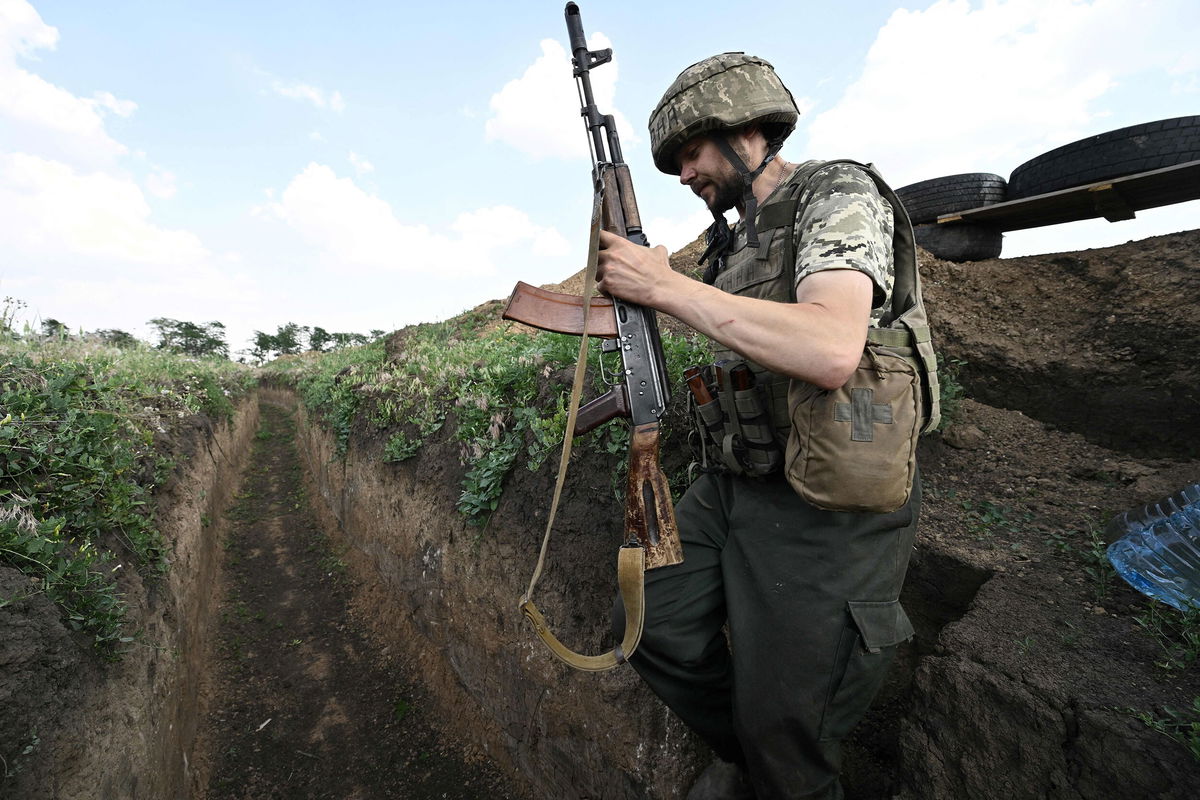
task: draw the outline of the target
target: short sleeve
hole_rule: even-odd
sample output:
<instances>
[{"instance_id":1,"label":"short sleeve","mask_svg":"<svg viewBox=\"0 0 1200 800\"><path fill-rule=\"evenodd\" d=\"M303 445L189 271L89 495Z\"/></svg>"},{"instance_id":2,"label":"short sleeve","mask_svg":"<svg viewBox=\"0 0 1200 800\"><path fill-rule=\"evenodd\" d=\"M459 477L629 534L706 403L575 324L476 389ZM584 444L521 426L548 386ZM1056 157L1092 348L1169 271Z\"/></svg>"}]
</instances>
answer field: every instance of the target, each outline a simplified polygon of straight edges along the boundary
<instances>
[{"instance_id":1,"label":"short sleeve","mask_svg":"<svg viewBox=\"0 0 1200 800\"><path fill-rule=\"evenodd\" d=\"M861 167L850 164L835 164L821 170L812 177L799 198L803 211L797 220L796 284L812 273L832 269L855 269L868 274L875 286L873 308L881 312L889 303L894 277L894 269L892 245L894 225L892 207L880 194L873 179Z\"/></svg>"}]
</instances>

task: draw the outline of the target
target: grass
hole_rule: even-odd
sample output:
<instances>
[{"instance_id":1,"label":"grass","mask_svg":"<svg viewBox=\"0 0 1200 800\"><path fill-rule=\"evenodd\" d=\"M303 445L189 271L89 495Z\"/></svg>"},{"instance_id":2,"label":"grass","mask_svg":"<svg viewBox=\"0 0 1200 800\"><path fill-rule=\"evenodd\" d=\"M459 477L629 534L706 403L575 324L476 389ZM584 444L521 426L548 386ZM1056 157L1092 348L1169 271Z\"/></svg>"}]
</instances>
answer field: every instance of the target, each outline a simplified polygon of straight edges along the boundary
<instances>
[{"instance_id":1,"label":"grass","mask_svg":"<svg viewBox=\"0 0 1200 800\"><path fill-rule=\"evenodd\" d=\"M393 705L393 717L397 722L402 721L412 710L411 704L405 698L398 698Z\"/></svg>"},{"instance_id":2,"label":"grass","mask_svg":"<svg viewBox=\"0 0 1200 800\"><path fill-rule=\"evenodd\" d=\"M1103 603L1110 595L1116 573L1107 556L1107 548L1101 528L1091 527L1085 531L1077 529L1068 533L1060 531L1051 531L1044 542L1055 551L1066 557L1076 559L1091 582L1095 603ZM1081 534L1086 539L1082 545L1075 543Z\"/></svg>"},{"instance_id":3,"label":"grass","mask_svg":"<svg viewBox=\"0 0 1200 800\"><path fill-rule=\"evenodd\" d=\"M1192 703L1192 708L1188 711L1178 711L1168 707L1163 709L1163 717L1151 712L1126 709L1130 713L1151 729L1184 746L1195 760L1200 762L1200 697L1195 697Z\"/></svg>"},{"instance_id":4,"label":"grass","mask_svg":"<svg viewBox=\"0 0 1200 800\"><path fill-rule=\"evenodd\" d=\"M1154 662L1158 668L1169 673L1179 673L1192 667L1200 658L1200 607L1192 606L1186 611L1179 611L1168 605L1152 600L1144 613L1134 617L1135 624L1157 644L1161 656Z\"/></svg>"},{"instance_id":5,"label":"grass","mask_svg":"<svg viewBox=\"0 0 1200 800\"><path fill-rule=\"evenodd\" d=\"M120 645L133 641L133 632L125 630L125 607L116 583L120 570L133 569L150 578L166 570L167 548L154 522L152 493L173 465L161 444L172 425L196 413L227 419L233 412L232 399L253 385L251 372L233 363L182 357L140 346L118 349L95 341L65 338L0 341L0 561L30 576L30 592L44 593L57 604L70 627L87 633L106 657L115 657Z\"/></svg>"},{"instance_id":6,"label":"grass","mask_svg":"<svg viewBox=\"0 0 1200 800\"><path fill-rule=\"evenodd\" d=\"M363 347L303 358L277 360L265 368L266 375L297 387L307 407L318 413L332 430L343 455L356 424L383 436L383 459L398 463L415 457L449 419L454 418L452 440L458 443L461 463L466 467L456 508L474 525L485 526L500 502L506 478L518 463L536 471L561 443L565 430L569 386L555 376L574 365L578 352L578 337L504 327L488 328L489 314L480 312L440 323L418 325L405 330L390 357L381 341ZM679 376L684 366L710 359L707 342L663 333L663 343L669 374ZM604 452L625 451L628 440L621 437L619 425L608 425L587 436L580 444ZM590 363L601 361L598 341ZM611 373L616 355L607 355L607 368ZM594 382L595 393L608 388Z\"/></svg>"},{"instance_id":7,"label":"grass","mask_svg":"<svg viewBox=\"0 0 1200 800\"><path fill-rule=\"evenodd\" d=\"M1088 531L1088 542L1082 553L1085 574L1090 578L1093 587L1096 603L1103 603L1109 596L1112 585L1112 581L1116 576L1115 570L1107 556L1107 548L1102 533L1099 529L1093 528Z\"/></svg>"},{"instance_id":8,"label":"grass","mask_svg":"<svg viewBox=\"0 0 1200 800\"><path fill-rule=\"evenodd\" d=\"M306 405L330 425L343 455L356 426L385 437L384 458L396 462L413 458L451 420L464 471L457 507L470 522L484 527L499 504L506 478L518 464L536 471L560 445L565 428L569 387L558 374L574 365L579 350L577 337L489 326L494 307L445 322L415 326L403 332L401 344L390 356L383 341L328 353L278 359L260 372L228 361L181 356L139 344L118 348L88 337L29 337L0 339L0 562L30 576L29 592L43 592L57 603L70 627L89 633L99 650L112 658L131 639L117 578L122 570L135 570L149 578L165 572L169 553L154 520L153 493L174 466L167 446L174 428L193 415L230 419L236 398L249 390L260 376L296 387ZM679 378L685 366L712 360L707 340L662 332L669 375ZM624 458L629 435L621 424L609 424L584 438L579 446ZM226 515L244 523L258 514L247 495ZM618 363L616 354L600 356L597 341L590 364L606 360L609 372ZM0 597L0 607L21 601L16 597ZM596 377L591 394L607 390ZM262 441L276 434L263 430L256 435Z\"/></svg>"},{"instance_id":9,"label":"grass","mask_svg":"<svg viewBox=\"0 0 1200 800\"><path fill-rule=\"evenodd\" d=\"M994 539L999 535L1020 533L1031 522L1033 514L1028 511L1021 511L1003 503L997 503L990 500L976 500L964 499L958 503L965 513L962 517L964 526L975 539L995 544Z\"/></svg>"}]
</instances>

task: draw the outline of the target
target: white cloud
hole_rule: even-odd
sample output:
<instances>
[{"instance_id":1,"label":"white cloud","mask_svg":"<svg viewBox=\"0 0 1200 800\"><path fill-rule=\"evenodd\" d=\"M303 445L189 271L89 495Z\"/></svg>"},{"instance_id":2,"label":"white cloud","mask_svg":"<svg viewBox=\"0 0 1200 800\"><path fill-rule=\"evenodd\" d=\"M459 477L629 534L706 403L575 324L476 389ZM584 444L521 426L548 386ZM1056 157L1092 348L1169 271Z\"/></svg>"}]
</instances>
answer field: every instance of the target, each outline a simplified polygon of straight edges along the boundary
<instances>
[{"instance_id":1,"label":"white cloud","mask_svg":"<svg viewBox=\"0 0 1200 800\"><path fill-rule=\"evenodd\" d=\"M880 31L867 56L863 74L848 88L835 107L817 116L808 127L812 157L855 157L874 161L895 186L957 172L988 171L1006 175L1018 164L1046 150L1092 133L1147 120L1106 117L1115 110L1100 102L1111 90L1173 75L1177 84L1185 87L1196 67L1195 42L1200 40L1200 18L1189 0L1163 0L1153 3L1130 0L992 0L979 6L963 0L940 0L922 11L897 10Z\"/></svg>"},{"instance_id":2,"label":"white cloud","mask_svg":"<svg viewBox=\"0 0 1200 800\"><path fill-rule=\"evenodd\" d=\"M81 98L18 66L18 58L31 58L38 49L54 49L58 40L58 31L43 22L37 12L25 0L10 0L0 4L0 151L26 150L47 153L76 164L93 166L105 163L126 152L125 146L112 139L104 129L103 111L127 115L137 107L134 102L118 99L109 92L97 92L93 99Z\"/></svg>"},{"instance_id":3,"label":"white cloud","mask_svg":"<svg viewBox=\"0 0 1200 800\"><path fill-rule=\"evenodd\" d=\"M349 151L348 159L354 167L357 174L362 175L374 171L375 168L373 164L353 151Z\"/></svg>"},{"instance_id":4,"label":"white cloud","mask_svg":"<svg viewBox=\"0 0 1200 800\"><path fill-rule=\"evenodd\" d=\"M146 194L166 198L175 194L175 175L152 164L142 186L118 164L129 150L105 130L107 116L129 117L138 105L104 90L93 90L91 97L81 97L27 70L20 60L33 61L39 50L54 50L59 34L24 0L0 0L0 251L6 255L0 266L0 281L28 304L35 318L55 317L82 328L123 327L132 329L147 317L162 315L198 319L213 319L213 309L240 308L257 294L251 280L230 270L233 263L219 262L193 232L162 227L153 220ZM144 167L147 155L140 150L132 155Z\"/></svg>"},{"instance_id":5,"label":"white cloud","mask_svg":"<svg viewBox=\"0 0 1200 800\"><path fill-rule=\"evenodd\" d=\"M664 245L672 253L691 243L714 222L712 214L704 208L700 208L683 217L677 218L656 217L644 223L644 229L652 245Z\"/></svg>"},{"instance_id":6,"label":"white cloud","mask_svg":"<svg viewBox=\"0 0 1200 800\"><path fill-rule=\"evenodd\" d=\"M85 101L91 104L93 108L105 109L114 113L122 117L129 117L137 108L137 104L133 101L117 99L111 92L103 91L96 91L91 100Z\"/></svg>"},{"instance_id":7,"label":"white cloud","mask_svg":"<svg viewBox=\"0 0 1200 800\"><path fill-rule=\"evenodd\" d=\"M535 225L526 213L509 206L494 206L460 214L450 226L452 230L460 235L463 241L482 248L501 248L514 247L528 242L533 255L553 258L564 257L570 252L570 244L565 237L554 228Z\"/></svg>"},{"instance_id":8,"label":"white cloud","mask_svg":"<svg viewBox=\"0 0 1200 800\"><path fill-rule=\"evenodd\" d=\"M55 318L75 329L93 330L117 327L148 341L155 341L154 331L146 324L150 318L163 317L200 322L218 320L225 324L231 352L244 348L254 329L264 327L264 311L278 301L278 286L266 290L251 276L228 267L220 268L214 265L199 265L180 270L160 270L152 274L132 274L125 269L93 270L85 274L60 274L56 271L4 281L5 291L13 293L28 301L27 320L36 325L38 319Z\"/></svg>"},{"instance_id":9,"label":"white cloud","mask_svg":"<svg viewBox=\"0 0 1200 800\"><path fill-rule=\"evenodd\" d=\"M197 264L207 259L209 254L196 236L188 231L162 229L150 221L150 210L140 189L132 180L100 172L78 172L69 165L26 153L0 154L0 220L0 242L8 250L39 257L74 255L163 267Z\"/></svg>"},{"instance_id":10,"label":"white cloud","mask_svg":"<svg viewBox=\"0 0 1200 800\"><path fill-rule=\"evenodd\" d=\"M540 43L541 55L528 67L520 78L511 80L489 100L492 116L484 123L487 141L497 140L536 158L579 158L588 156L587 138L579 113L579 97L573 81L570 56L555 39L545 39ZM601 113L613 113L623 144L628 147L639 142L632 126L616 107L614 101L619 64L614 60L592 71L591 78L595 102ZM611 43L603 34L597 33L589 38L588 47L594 50L610 47Z\"/></svg>"},{"instance_id":11,"label":"white cloud","mask_svg":"<svg viewBox=\"0 0 1200 800\"><path fill-rule=\"evenodd\" d=\"M273 217L287 223L309 245L323 252L329 260L341 267L355 267L391 273L426 273L450 278L496 274L495 254L499 251L528 243L535 255L551 257L567 253L567 241L554 229L535 225L525 213L502 205L461 214L449 227L450 235L432 230L427 225L402 223L386 201L358 187L350 178L339 178L329 166L311 162L283 191L278 200L255 209L256 215Z\"/></svg>"},{"instance_id":12,"label":"white cloud","mask_svg":"<svg viewBox=\"0 0 1200 800\"><path fill-rule=\"evenodd\" d=\"M340 114L345 108L345 101L340 92L336 90L329 92L323 89L302 83L288 83L278 80L273 80L271 86L276 93L284 97L308 102L317 108L323 110L328 108Z\"/></svg>"},{"instance_id":13,"label":"white cloud","mask_svg":"<svg viewBox=\"0 0 1200 800\"><path fill-rule=\"evenodd\" d=\"M153 172L146 177L145 182L146 189L150 194L163 199L169 199L177 193L176 176L172 172L156 167Z\"/></svg>"},{"instance_id":14,"label":"white cloud","mask_svg":"<svg viewBox=\"0 0 1200 800\"><path fill-rule=\"evenodd\" d=\"M37 11L25 0L9 0L0 5L0 42L9 47L18 54L27 55L38 49L54 49L58 39L58 32L56 28L44 24Z\"/></svg>"}]
</instances>

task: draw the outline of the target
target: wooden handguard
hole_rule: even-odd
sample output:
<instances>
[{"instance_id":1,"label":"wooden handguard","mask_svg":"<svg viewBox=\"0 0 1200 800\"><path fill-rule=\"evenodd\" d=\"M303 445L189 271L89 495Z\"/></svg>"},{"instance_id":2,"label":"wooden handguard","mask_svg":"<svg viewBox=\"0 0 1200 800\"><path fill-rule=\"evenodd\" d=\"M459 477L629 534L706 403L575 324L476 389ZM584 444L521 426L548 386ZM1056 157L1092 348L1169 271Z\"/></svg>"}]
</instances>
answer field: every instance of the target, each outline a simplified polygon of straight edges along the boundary
<instances>
[{"instance_id":1,"label":"wooden handguard","mask_svg":"<svg viewBox=\"0 0 1200 800\"><path fill-rule=\"evenodd\" d=\"M584 331L584 298L578 295L554 292L522 282L518 282L502 315L503 319L520 322L543 330L567 334L582 335ZM614 338L618 335L616 318L612 300L602 296L596 296L591 299L587 322L587 333L589 337Z\"/></svg>"},{"instance_id":2,"label":"wooden handguard","mask_svg":"<svg viewBox=\"0 0 1200 800\"><path fill-rule=\"evenodd\" d=\"M683 558L669 485L659 465L658 456L659 423L653 422L634 427L631 432L630 456L625 515L626 533L636 535L646 553L645 568L652 569L682 562Z\"/></svg>"}]
</instances>

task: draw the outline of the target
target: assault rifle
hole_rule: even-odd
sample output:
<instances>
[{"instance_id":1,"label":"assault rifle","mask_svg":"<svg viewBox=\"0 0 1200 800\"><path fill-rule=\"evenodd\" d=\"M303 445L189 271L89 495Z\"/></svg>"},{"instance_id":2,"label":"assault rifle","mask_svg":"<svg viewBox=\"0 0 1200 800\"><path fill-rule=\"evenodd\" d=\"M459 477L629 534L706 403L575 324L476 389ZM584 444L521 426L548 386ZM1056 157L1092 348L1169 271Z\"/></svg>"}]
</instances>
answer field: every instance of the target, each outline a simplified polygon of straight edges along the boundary
<instances>
[{"instance_id":1,"label":"assault rifle","mask_svg":"<svg viewBox=\"0 0 1200 800\"><path fill-rule=\"evenodd\" d=\"M637 587L626 586L635 567L628 551L636 550L646 570L681 562L682 556L668 484L658 463L659 421L666 408L669 392L664 358L654 310L616 298L591 296L597 250L598 227L613 232L639 245L648 246L639 215L628 165L624 162L614 118L599 111L593 97L589 71L612 60L611 48L591 52L587 46L578 6L572 2L564 7L575 77L593 161L594 203L592 233L584 296L550 292L519 281L502 317L549 331L583 336L555 503L561 490L572 436L584 433L618 417L628 418L631 426L629 468L625 508L626 545L622 550L619 578L626 607L626 639L610 656L579 657L554 640L530 598L542 565L540 561L522 606L554 653L571 665L582 669L607 669L631 655L641 631L641 563L637 564ZM603 352L619 352L622 364L620 380L607 393L576 409L586 357L586 338L601 338ZM555 516L552 507L546 536ZM630 630L636 622L636 637Z\"/></svg>"}]
</instances>

